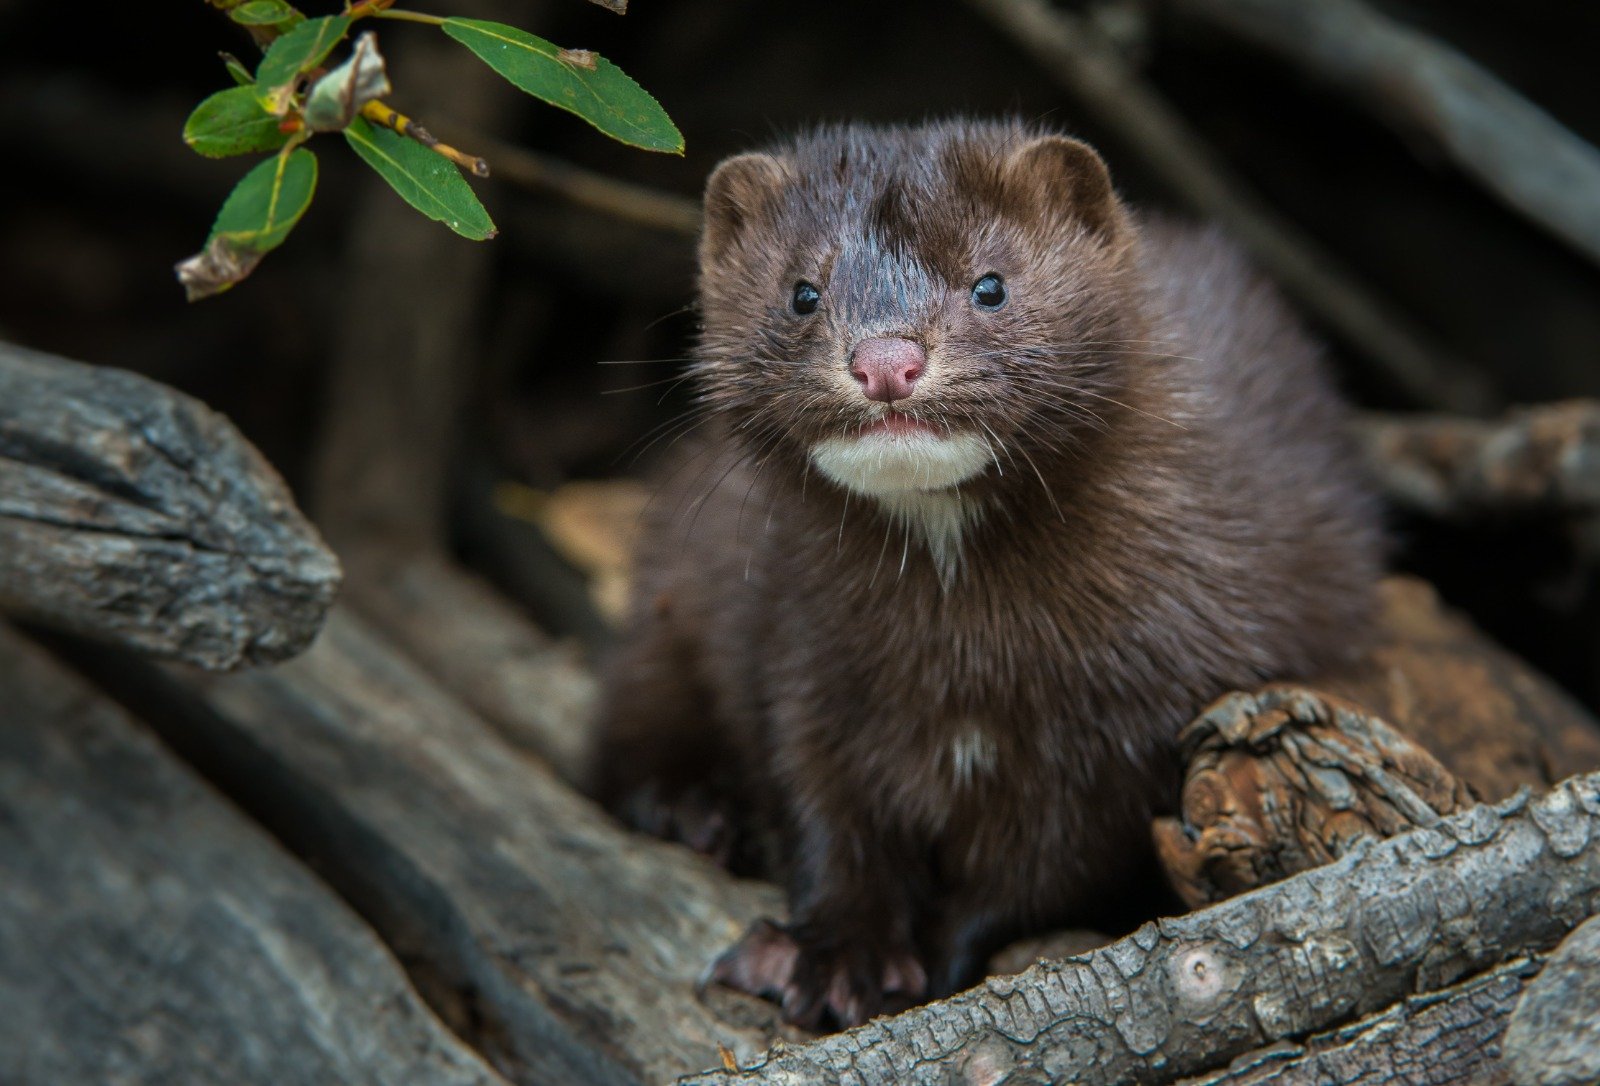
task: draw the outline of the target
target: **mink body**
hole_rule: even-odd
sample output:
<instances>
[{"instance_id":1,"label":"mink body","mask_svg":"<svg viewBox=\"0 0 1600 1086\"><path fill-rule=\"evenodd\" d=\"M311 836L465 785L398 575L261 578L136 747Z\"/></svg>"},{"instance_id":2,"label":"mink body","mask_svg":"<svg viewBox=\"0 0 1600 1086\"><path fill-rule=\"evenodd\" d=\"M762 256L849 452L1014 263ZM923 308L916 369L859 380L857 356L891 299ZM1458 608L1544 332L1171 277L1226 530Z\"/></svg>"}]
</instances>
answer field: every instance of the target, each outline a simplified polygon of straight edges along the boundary
<instances>
[{"instance_id":1,"label":"mink body","mask_svg":"<svg viewBox=\"0 0 1600 1086\"><path fill-rule=\"evenodd\" d=\"M779 1000L791 1021L847 1023L972 982L1000 940L1101 914L1150 870L1149 821L1176 797L1175 732L1209 700L1229 690L1337 667L1364 644L1381 562L1377 520L1341 433L1343 415L1312 346L1271 290L1214 234L1134 215L1116 196L1102 162L1085 144L1017 123L942 122L915 127L833 127L722 164L708 183L699 290L704 329L694 369L703 415L651 512L637 567L634 617L611 667L594 766L597 794L636 825L730 856L754 819L778 826L792 919L758 925L716 963L712 978Z\"/></svg>"}]
</instances>

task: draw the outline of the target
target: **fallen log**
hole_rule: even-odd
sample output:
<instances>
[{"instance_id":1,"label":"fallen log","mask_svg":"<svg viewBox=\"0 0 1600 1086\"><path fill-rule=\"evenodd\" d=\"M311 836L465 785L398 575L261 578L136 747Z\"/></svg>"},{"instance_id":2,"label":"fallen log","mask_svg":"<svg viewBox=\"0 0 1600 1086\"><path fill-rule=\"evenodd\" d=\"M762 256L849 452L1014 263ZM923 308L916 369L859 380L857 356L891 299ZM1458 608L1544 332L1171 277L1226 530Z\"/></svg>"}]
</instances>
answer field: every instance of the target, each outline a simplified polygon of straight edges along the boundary
<instances>
[{"instance_id":1,"label":"fallen log","mask_svg":"<svg viewBox=\"0 0 1600 1086\"><path fill-rule=\"evenodd\" d=\"M1504 1044L1506 1061L1518 1086L1589 1086L1600 1081L1600 916L1584 923L1560 944L1539 976L1529 986L1511 1013Z\"/></svg>"},{"instance_id":2,"label":"fallen log","mask_svg":"<svg viewBox=\"0 0 1600 1086\"><path fill-rule=\"evenodd\" d=\"M1375 1011L1416 993L1431 992L1516 956L1551 947L1600 905L1600 773L1570 779L1535 801L1519 796L1498 806L1478 806L1426 828L1357 849L1339 861L1186 916L1158 921L1097 952L1058 962L1043 962L1014 977L994 978L966 993L810 1043L775 1050L753 1064L685 1079L704 1086L737 1083L784 1084L1030 1080L1158 1083L1216 1066L1278 1040L1299 1036Z\"/></svg>"},{"instance_id":3,"label":"fallen log","mask_svg":"<svg viewBox=\"0 0 1600 1086\"><path fill-rule=\"evenodd\" d=\"M279 476L225 419L189 397L129 372L83 365L0 342L0 611L211 669L228 669L283 660L303 650L316 635L340 584L340 565L298 510Z\"/></svg>"},{"instance_id":4,"label":"fallen log","mask_svg":"<svg viewBox=\"0 0 1600 1086\"><path fill-rule=\"evenodd\" d=\"M1500 800L1524 785L1541 790L1557 781L1600 766L1600 723L1559 687L1476 630L1468 621L1442 604L1432 586L1415 578L1395 576L1383 582L1381 639L1359 666L1343 674L1314 676L1314 688L1341 697L1394 726L1486 799Z\"/></svg>"},{"instance_id":5,"label":"fallen log","mask_svg":"<svg viewBox=\"0 0 1600 1086\"><path fill-rule=\"evenodd\" d=\"M281 668L223 677L148 665L103 651L85 656L95 674L159 727L163 737L316 869L397 949L430 1004L513 1082L654 1083L717 1061L719 1044L748 1059L772 1042L772 1013L752 1000L715 1009L694 999L694 983L708 961L755 919L781 907L774 888L733 878L685 849L629 834L446 694L351 613L337 609L315 647Z\"/></svg>"},{"instance_id":6,"label":"fallen log","mask_svg":"<svg viewBox=\"0 0 1600 1086\"><path fill-rule=\"evenodd\" d=\"M1282 1043L1238 1058L1225 1070L1184 1080L1183 1086L1370 1086L1375 1083L1404 1083L1408 1086L1503 1086L1508 1080L1501 1060L1504 1034L1520 998L1539 974L1542 962L1536 957L1517 959L1440 991L1409 997L1388 1010L1298 1043Z\"/></svg>"},{"instance_id":7,"label":"fallen log","mask_svg":"<svg viewBox=\"0 0 1600 1086\"><path fill-rule=\"evenodd\" d=\"M1548 513L1591 517L1600 512L1600 402L1576 400L1516 409L1493 421L1443 415L1363 414L1356 428L1370 469L1391 502L1408 511L1455 520Z\"/></svg>"},{"instance_id":8,"label":"fallen log","mask_svg":"<svg viewBox=\"0 0 1600 1086\"><path fill-rule=\"evenodd\" d=\"M1178 818L1157 818L1153 828L1159 857L1172 885L1190 908L1197 908L1339 858L1364 839L1386 837L1414 828L1436 825L1441 816L1464 810L1475 802L1465 785L1427 752L1358 706L1304 687L1280 685L1251 694L1237 693L1219 700L1184 729L1179 739L1185 770Z\"/></svg>"},{"instance_id":9,"label":"fallen log","mask_svg":"<svg viewBox=\"0 0 1600 1086\"><path fill-rule=\"evenodd\" d=\"M316 878L173 758L140 723L13 631L0 624L0 688L5 700L0 739L0 1027L5 1082L24 1086L76 1083L221 1083L256 1086L326 1083L414 1083L418 1086L503 1086L503 1079L440 1024L372 931Z\"/></svg>"}]
</instances>

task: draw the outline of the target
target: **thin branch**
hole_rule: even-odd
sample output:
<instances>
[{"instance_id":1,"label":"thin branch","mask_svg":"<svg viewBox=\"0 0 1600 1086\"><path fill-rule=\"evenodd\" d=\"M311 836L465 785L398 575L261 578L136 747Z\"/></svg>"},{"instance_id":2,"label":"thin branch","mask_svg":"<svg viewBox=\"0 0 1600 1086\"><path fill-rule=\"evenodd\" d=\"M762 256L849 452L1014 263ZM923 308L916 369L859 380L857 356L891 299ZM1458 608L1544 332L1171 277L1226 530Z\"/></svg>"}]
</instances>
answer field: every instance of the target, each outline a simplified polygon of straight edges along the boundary
<instances>
[{"instance_id":1,"label":"thin branch","mask_svg":"<svg viewBox=\"0 0 1600 1086\"><path fill-rule=\"evenodd\" d=\"M412 139L445 158L476 177L485 178L490 177L490 166L484 158L468 154L442 142L419 124L380 101L373 100L366 103L361 110L362 117Z\"/></svg>"},{"instance_id":2,"label":"thin branch","mask_svg":"<svg viewBox=\"0 0 1600 1086\"><path fill-rule=\"evenodd\" d=\"M1364 414L1356 429L1372 471L1390 500L1417 513L1459 519L1533 513L1558 513L1586 518L1600 515L1600 401L1579 400L1514 410L1496 421L1447 416Z\"/></svg>"},{"instance_id":3,"label":"thin branch","mask_svg":"<svg viewBox=\"0 0 1600 1086\"><path fill-rule=\"evenodd\" d=\"M1373 1012L1414 993L1438 990L1513 957L1552 946L1587 916L1600 896L1600 773L1572 778L1535 802L1522 795L1498 806L1479 806L1426 828L1355 850L1339 861L1187 916L1158 921L1099 951L1066 960L1042 962L1014 977L993 978L969 992L807 1044L781 1047L741 1072L712 1071L686 1080L705 1086L751 1083L897 1082L911 1085L953 1082L1044 1081L1155 1084L1218 1065L1280 1039L1300 1036Z\"/></svg>"},{"instance_id":4,"label":"thin branch","mask_svg":"<svg viewBox=\"0 0 1600 1086\"><path fill-rule=\"evenodd\" d=\"M529 151L483 133L465 129L459 131L464 140L481 147L496 164L496 176L532 190L557 196L576 205L622 220L653 229L693 237L699 232L700 212L699 202L646 186L625 182L545 154Z\"/></svg>"},{"instance_id":5,"label":"thin branch","mask_svg":"<svg viewBox=\"0 0 1600 1086\"><path fill-rule=\"evenodd\" d=\"M1372 297L1306 235L1251 194L1173 107L1133 73L1090 21L1040 0L968 0L969 4L1009 34L1137 154L1179 196L1197 212L1221 222L1292 295L1342 339L1379 366L1390 380L1423 405L1477 413L1498 399L1484 376L1449 355L1410 322Z\"/></svg>"},{"instance_id":6,"label":"thin branch","mask_svg":"<svg viewBox=\"0 0 1600 1086\"><path fill-rule=\"evenodd\" d=\"M1285 57L1351 93L1384 121L1407 132L1422 131L1464 170L1505 202L1591 259L1600 262L1600 151L1456 50L1386 16L1358 0L1177 0L1178 6Z\"/></svg>"}]
</instances>

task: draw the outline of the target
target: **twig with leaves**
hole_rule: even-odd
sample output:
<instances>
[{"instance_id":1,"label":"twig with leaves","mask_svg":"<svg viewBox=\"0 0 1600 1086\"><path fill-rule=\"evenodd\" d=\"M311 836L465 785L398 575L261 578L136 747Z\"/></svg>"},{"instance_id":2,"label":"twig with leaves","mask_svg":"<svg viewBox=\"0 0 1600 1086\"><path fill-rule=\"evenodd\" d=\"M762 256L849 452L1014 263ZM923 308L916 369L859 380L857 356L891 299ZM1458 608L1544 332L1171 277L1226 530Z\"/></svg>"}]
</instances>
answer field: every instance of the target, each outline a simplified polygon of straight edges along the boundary
<instances>
[{"instance_id":1,"label":"twig with leaves","mask_svg":"<svg viewBox=\"0 0 1600 1086\"><path fill-rule=\"evenodd\" d=\"M254 72L226 53L223 61L238 85L208 97L189 115L183 138L198 153L212 157L275 152L245 175L226 199L202 251L176 265L190 301L225 291L249 275L264 256L282 243L312 201L318 177L317 159L305 143L318 133L335 132L411 206L468 239L485 240L497 234L492 219L460 172L488 177L488 163L448 145L382 101L392 90L374 32L359 33L346 60L330 69L324 63L363 19L382 19L434 25L519 89L578 116L615 140L647 150L682 153L683 137L657 101L622 71L592 51L565 49L504 23L395 9L392 0L352 1L340 15L308 17L284 0L207 0L248 31L264 53Z\"/></svg>"}]
</instances>

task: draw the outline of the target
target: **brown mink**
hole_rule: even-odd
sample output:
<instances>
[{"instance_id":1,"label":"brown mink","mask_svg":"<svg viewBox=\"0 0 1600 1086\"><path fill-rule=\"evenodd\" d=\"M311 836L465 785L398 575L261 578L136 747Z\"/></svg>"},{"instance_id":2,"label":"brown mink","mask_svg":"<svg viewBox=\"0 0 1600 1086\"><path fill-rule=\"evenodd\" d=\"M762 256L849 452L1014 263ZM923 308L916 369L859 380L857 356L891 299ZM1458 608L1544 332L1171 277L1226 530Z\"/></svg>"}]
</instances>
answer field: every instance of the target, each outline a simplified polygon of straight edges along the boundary
<instances>
[{"instance_id":1,"label":"brown mink","mask_svg":"<svg viewBox=\"0 0 1600 1086\"><path fill-rule=\"evenodd\" d=\"M1151 868L1149 820L1176 797L1175 732L1209 700L1229 690L1335 667L1363 645L1381 565L1380 529L1342 434L1343 414L1311 343L1275 295L1217 235L1135 215L1115 194L1104 162L1084 143L1021 123L948 121L911 127L833 126L721 164L707 183L699 288L703 331L694 367L701 423L648 517L631 622L612 664L593 769L596 794L633 824L730 858L760 820L776 827L792 916L758 924L711 968L711 979L776 999L792 1022L848 1024L971 983L1001 940L1114 911Z\"/></svg>"}]
</instances>

